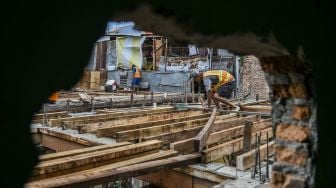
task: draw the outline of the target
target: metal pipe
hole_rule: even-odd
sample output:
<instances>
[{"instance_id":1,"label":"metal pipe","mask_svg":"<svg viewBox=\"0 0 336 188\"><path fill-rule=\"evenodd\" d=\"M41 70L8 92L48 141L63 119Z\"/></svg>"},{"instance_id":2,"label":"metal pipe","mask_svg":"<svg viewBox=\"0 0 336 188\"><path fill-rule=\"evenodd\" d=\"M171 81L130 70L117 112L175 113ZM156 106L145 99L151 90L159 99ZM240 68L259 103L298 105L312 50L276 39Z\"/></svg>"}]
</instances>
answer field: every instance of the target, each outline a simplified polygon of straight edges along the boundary
<instances>
[{"instance_id":1,"label":"metal pipe","mask_svg":"<svg viewBox=\"0 0 336 188\"><path fill-rule=\"evenodd\" d=\"M261 138L261 134L259 134L258 139L258 160L259 174L259 179L261 182L261 159L260 152Z\"/></svg>"},{"instance_id":2,"label":"metal pipe","mask_svg":"<svg viewBox=\"0 0 336 188\"><path fill-rule=\"evenodd\" d=\"M144 93L143 108L144 106L145 108L146 102L146 93Z\"/></svg>"},{"instance_id":3,"label":"metal pipe","mask_svg":"<svg viewBox=\"0 0 336 188\"><path fill-rule=\"evenodd\" d=\"M46 109L46 105L44 102L43 106L44 118L44 125L47 126L48 126L48 123Z\"/></svg>"},{"instance_id":4,"label":"metal pipe","mask_svg":"<svg viewBox=\"0 0 336 188\"><path fill-rule=\"evenodd\" d=\"M184 102L187 103L188 103L187 98L187 89L188 81L183 82L185 83L184 92L184 98L185 98Z\"/></svg>"},{"instance_id":5,"label":"metal pipe","mask_svg":"<svg viewBox=\"0 0 336 188\"><path fill-rule=\"evenodd\" d=\"M134 95L133 89L131 92L131 107L133 107L134 99L133 93Z\"/></svg>"},{"instance_id":6,"label":"metal pipe","mask_svg":"<svg viewBox=\"0 0 336 188\"><path fill-rule=\"evenodd\" d=\"M266 132L266 178L269 179L269 164L268 160L269 150L268 142L269 142L268 132Z\"/></svg>"},{"instance_id":7,"label":"metal pipe","mask_svg":"<svg viewBox=\"0 0 336 188\"><path fill-rule=\"evenodd\" d=\"M191 85L192 95L192 103L196 102L195 101L194 94L194 80L192 77L191 81Z\"/></svg>"},{"instance_id":8,"label":"metal pipe","mask_svg":"<svg viewBox=\"0 0 336 188\"><path fill-rule=\"evenodd\" d=\"M151 105L154 106L154 101L153 90L151 93Z\"/></svg>"},{"instance_id":9,"label":"metal pipe","mask_svg":"<svg viewBox=\"0 0 336 188\"><path fill-rule=\"evenodd\" d=\"M240 84L239 86L240 82L239 84L240 79L239 70L240 66L239 65L240 57L238 56L234 56L236 57L235 60L235 76L236 80L235 78L236 82L236 97L238 96L239 92L239 88Z\"/></svg>"},{"instance_id":10,"label":"metal pipe","mask_svg":"<svg viewBox=\"0 0 336 188\"><path fill-rule=\"evenodd\" d=\"M113 107L113 98L111 98L110 101L110 109L114 108Z\"/></svg>"},{"instance_id":11,"label":"metal pipe","mask_svg":"<svg viewBox=\"0 0 336 188\"><path fill-rule=\"evenodd\" d=\"M254 165L254 169L252 179L255 179L255 175L257 172L257 160L258 156L257 147L257 132L255 135L255 159L254 163L255 161Z\"/></svg>"},{"instance_id":12,"label":"metal pipe","mask_svg":"<svg viewBox=\"0 0 336 188\"><path fill-rule=\"evenodd\" d=\"M91 111L94 112L94 97L91 97Z\"/></svg>"},{"instance_id":13,"label":"metal pipe","mask_svg":"<svg viewBox=\"0 0 336 188\"><path fill-rule=\"evenodd\" d=\"M165 46L165 72L168 70L166 70L168 59L167 55L168 47L168 39L166 39Z\"/></svg>"},{"instance_id":14,"label":"metal pipe","mask_svg":"<svg viewBox=\"0 0 336 188\"><path fill-rule=\"evenodd\" d=\"M68 98L67 100L66 107L66 111L69 111L69 104L70 100Z\"/></svg>"}]
</instances>

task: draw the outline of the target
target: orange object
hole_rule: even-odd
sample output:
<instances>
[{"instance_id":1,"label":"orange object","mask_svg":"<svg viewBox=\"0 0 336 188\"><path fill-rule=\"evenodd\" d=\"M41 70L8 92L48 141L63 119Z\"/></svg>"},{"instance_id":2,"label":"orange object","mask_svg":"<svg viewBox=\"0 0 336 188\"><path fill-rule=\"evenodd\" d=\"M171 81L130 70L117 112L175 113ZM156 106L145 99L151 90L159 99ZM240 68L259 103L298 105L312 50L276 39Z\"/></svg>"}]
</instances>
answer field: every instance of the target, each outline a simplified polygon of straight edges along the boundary
<instances>
[{"instance_id":1,"label":"orange object","mask_svg":"<svg viewBox=\"0 0 336 188\"><path fill-rule=\"evenodd\" d=\"M48 99L51 101L56 102L58 100L59 96L59 92L54 92L51 96L50 95Z\"/></svg>"}]
</instances>

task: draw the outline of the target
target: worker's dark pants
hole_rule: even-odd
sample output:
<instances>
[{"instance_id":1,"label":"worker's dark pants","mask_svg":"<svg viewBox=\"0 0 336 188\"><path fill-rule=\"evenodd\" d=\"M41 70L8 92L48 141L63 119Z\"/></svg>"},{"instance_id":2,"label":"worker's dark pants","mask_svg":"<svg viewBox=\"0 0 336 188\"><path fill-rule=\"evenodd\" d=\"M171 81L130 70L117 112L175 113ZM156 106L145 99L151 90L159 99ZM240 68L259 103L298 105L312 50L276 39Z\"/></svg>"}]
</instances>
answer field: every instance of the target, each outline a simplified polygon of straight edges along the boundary
<instances>
[{"instance_id":1,"label":"worker's dark pants","mask_svg":"<svg viewBox=\"0 0 336 188\"><path fill-rule=\"evenodd\" d=\"M132 82L132 86L138 86L139 87L141 80L141 78L133 78Z\"/></svg>"},{"instance_id":2,"label":"worker's dark pants","mask_svg":"<svg viewBox=\"0 0 336 188\"><path fill-rule=\"evenodd\" d=\"M223 97L228 99L231 98L233 90L234 90L235 86L235 82L234 80L230 82L226 84L225 84L218 88L217 92L219 96Z\"/></svg>"}]
</instances>

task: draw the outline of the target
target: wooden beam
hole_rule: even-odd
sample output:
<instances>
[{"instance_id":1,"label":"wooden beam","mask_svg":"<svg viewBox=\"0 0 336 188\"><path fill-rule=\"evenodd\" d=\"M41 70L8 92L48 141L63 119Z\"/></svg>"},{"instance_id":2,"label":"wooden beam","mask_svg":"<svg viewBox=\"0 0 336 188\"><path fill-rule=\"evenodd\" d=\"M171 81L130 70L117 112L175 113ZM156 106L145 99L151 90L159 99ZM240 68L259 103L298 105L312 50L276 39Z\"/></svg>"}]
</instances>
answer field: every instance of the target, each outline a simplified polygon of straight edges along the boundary
<instances>
[{"instance_id":1,"label":"wooden beam","mask_svg":"<svg viewBox=\"0 0 336 188\"><path fill-rule=\"evenodd\" d=\"M52 119L49 120L49 125L52 126L61 126L63 121L77 121L75 120L82 121L91 122L105 120L110 118L113 119L124 117L128 117L131 116L132 112L111 112L113 113L101 114L90 115L84 116L72 117L68 117ZM149 110L145 110L142 112L138 112L133 116L137 115L139 116L142 114L158 112L165 112L170 111L174 108L159 108L157 109Z\"/></svg>"},{"instance_id":2,"label":"wooden beam","mask_svg":"<svg viewBox=\"0 0 336 188\"><path fill-rule=\"evenodd\" d=\"M268 99L264 100L262 100L250 102L248 102L240 104L240 106L246 106L259 104L264 103L270 103L270 100Z\"/></svg>"},{"instance_id":3,"label":"wooden beam","mask_svg":"<svg viewBox=\"0 0 336 188\"><path fill-rule=\"evenodd\" d=\"M71 116L67 114L69 113L65 111L61 111L59 112L52 112L46 113L48 118L62 117L66 116L70 117ZM38 114L34 114L34 117L33 115L32 120L34 120L43 119L44 117L44 113L36 113Z\"/></svg>"},{"instance_id":4,"label":"wooden beam","mask_svg":"<svg viewBox=\"0 0 336 188\"><path fill-rule=\"evenodd\" d=\"M126 119L132 118L139 117L143 115L148 115L161 114L169 112L177 112L179 111L172 109L168 108L164 108L160 109L161 108L157 109L148 109L140 111L136 110L128 111L124 111L116 112L101 114L97 114L89 116L85 116L75 117L69 118L69 120L62 120L62 124L69 125L75 125L91 123L116 120L123 118L127 118Z\"/></svg>"},{"instance_id":5,"label":"wooden beam","mask_svg":"<svg viewBox=\"0 0 336 188\"><path fill-rule=\"evenodd\" d=\"M77 137L66 134L59 132L51 130L47 128L38 128L38 132L42 134L43 135L47 135L55 137L66 140L72 142L73 142L86 146L90 146L103 145L100 143L90 141Z\"/></svg>"},{"instance_id":6,"label":"wooden beam","mask_svg":"<svg viewBox=\"0 0 336 188\"><path fill-rule=\"evenodd\" d=\"M267 118L269 119L263 119L256 122L253 122L252 131L252 132L256 132L263 129L268 128L272 126L272 118Z\"/></svg>"},{"instance_id":7,"label":"wooden beam","mask_svg":"<svg viewBox=\"0 0 336 188\"><path fill-rule=\"evenodd\" d=\"M175 171L182 172L182 173L190 175L190 176L200 178L200 179L218 183L220 183L227 180L232 180L235 178L217 172L213 170L209 170L204 168L200 168L194 165L190 165L188 166L176 169L174 169Z\"/></svg>"},{"instance_id":8,"label":"wooden beam","mask_svg":"<svg viewBox=\"0 0 336 188\"><path fill-rule=\"evenodd\" d=\"M82 149L70 150L71 151L59 152L50 154L42 155L39 156L39 160L40 162L50 160L66 157L68 157L76 155L81 154L98 151L115 148L123 146L129 145L132 143L128 142L119 142L121 143L117 143L105 145L95 146Z\"/></svg>"},{"instance_id":9,"label":"wooden beam","mask_svg":"<svg viewBox=\"0 0 336 188\"><path fill-rule=\"evenodd\" d=\"M144 155L145 154L156 152L163 146L161 141L152 140L152 141L143 142L143 143L129 145L121 147L91 152L68 157L55 159L46 161L39 164L34 168L32 180L42 179L59 175L71 173L76 171L83 170L100 166L114 162Z\"/></svg>"},{"instance_id":10,"label":"wooden beam","mask_svg":"<svg viewBox=\"0 0 336 188\"><path fill-rule=\"evenodd\" d=\"M243 147L243 152L246 152L250 150L251 148L251 142L252 132L253 122L249 121L245 121L244 128L243 142L244 146Z\"/></svg>"},{"instance_id":11,"label":"wooden beam","mask_svg":"<svg viewBox=\"0 0 336 188\"><path fill-rule=\"evenodd\" d=\"M241 155L237 156L236 161L236 165L237 169L241 170L245 170L252 167L254 165L255 161L255 151L253 150L250 151ZM266 158L266 144L265 144L261 146L260 147L260 158L261 160L265 160ZM274 141L270 142L269 143L269 156L270 156L274 154Z\"/></svg>"},{"instance_id":12,"label":"wooden beam","mask_svg":"<svg viewBox=\"0 0 336 188\"><path fill-rule=\"evenodd\" d=\"M198 134L195 138L194 141L194 151L196 152L200 152L205 145L206 142L209 136L210 132L211 131L215 121L217 109L216 106L213 110L209 119L204 127Z\"/></svg>"},{"instance_id":13,"label":"wooden beam","mask_svg":"<svg viewBox=\"0 0 336 188\"><path fill-rule=\"evenodd\" d=\"M243 148L243 138L239 138L228 142L212 147L203 151L202 154L202 161L207 163L221 158L226 155L229 155L235 152L241 151ZM260 131L261 136L261 140L262 142L266 140L266 132L268 132L269 138L272 138L273 136L272 132L273 134L272 128L270 128ZM254 144L255 142L255 138L253 135L251 139L252 140L251 143Z\"/></svg>"},{"instance_id":14,"label":"wooden beam","mask_svg":"<svg viewBox=\"0 0 336 188\"><path fill-rule=\"evenodd\" d=\"M201 118L203 119L199 119L186 121L175 123L158 126L154 126L150 127L137 129L125 131L117 132L116 134L116 138L117 142L119 142L133 140L145 137L158 135L169 132L177 131L181 131L187 128L191 128L203 125L207 123L208 118Z\"/></svg>"},{"instance_id":15,"label":"wooden beam","mask_svg":"<svg viewBox=\"0 0 336 188\"><path fill-rule=\"evenodd\" d=\"M95 132L100 128L107 128L105 129L111 128L118 127L121 125L127 125L131 124L142 123L154 120L157 120L181 117L192 115L199 115L203 113L201 111L197 111L183 110L184 111L175 110L173 111L156 113L151 113L151 112L143 114L144 113L137 113L129 114L129 116L120 117L116 117L107 119L85 120L67 121L63 121L63 125L67 128L73 129L77 126L79 125L84 127L85 128L85 132Z\"/></svg>"},{"instance_id":16,"label":"wooden beam","mask_svg":"<svg viewBox=\"0 0 336 188\"><path fill-rule=\"evenodd\" d=\"M243 135L244 130L244 126L242 125L238 125L240 126L237 126L219 131L211 133L208 140L207 139L206 145L210 146L211 145L231 140L239 137ZM266 120L262 120L255 122L253 122L252 127L252 133L254 133L261 130L271 126L272 122L271 123L271 119L264 119Z\"/></svg>"},{"instance_id":17,"label":"wooden beam","mask_svg":"<svg viewBox=\"0 0 336 188\"><path fill-rule=\"evenodd\" d=\"M150 161L142 163L119 167L120 168L107 168L102 170L96 169L89 171L84 171L74 174L70 174L66 176L57 177L43 180L39 181L32 182L26 185L26 187L86 187L91 185L100 184L113 181L112 180L131 177L135 177L159 171L158 170L175 168L192 164L200 162L200 153L192 153L194 154L184 155L178 156L165 159Z\"/></svg>"},{"instance_id":18,"label":"wooden beam","mask_svg":"<svg viewBox=\"0 0 336 188\"><path fill-rule=\"evenodd\" d=\"M172 149L179 152L181 154L189 154L194 152L194 138L189 138L191 139L187 139L171 143L170 145L170 149Z\"/></svg>"},{"instance_id":19,"label":"wooden beam","mask_svg":"<svg viewBox=\"0 0 336 188\"><path fill-rule=\"evenodd\" d=\"M271 112L272 108L272 106L268 105L254 105L252 106L241 106L241 110L243 111L258 112Z\"/></svg>"},{"instance_id":20,"label":"wooden beam","mask_svg":"<svg viewBox=\"0 0 336 188\"><path fill-rule=\"evenodd\" d=\"M183 121L186 121L198 119L209 117L210 115L208 112L207 114L203 114L187 116L183 117L170 118L168 119L151 121L143 123L131 124L126 124L117 125L112 127L108 127L98 128L96 133L97 137L102 137L115 136L115 134L116 132L125 131L133 129L136 129L149 127L167 124L175 123ZM152 117L150 118L152 119L156 119L158 118ZM183 115L187 115L185 114L180 114ZM173 115L177 116L174 114L173 114Z\"/></svg>"},{"instance_id":21,"label":"wooden beam","mask_svg":"<svg viewBox=\"0 0 336 188\"><path fill-rule=\"evenodd\" d=\"M175 132L171 132L165 133L159 135L146 137L141 138L142 141L153 140L158 140L162 141L164 145L172 143L178 141L186 139L193 138L202 130L203 126L199 126L197 127L189 128L179 131Z\"/></svg>"},{"instance_id":22,"label":"wooden beam","mask_svg":"<svg viewBox=\"0 0 336 188\"><path fill-rule=\"evenodd\" d=\"M209 146L223 142L226 142L235 138L237 138L243 135L244 129L244 125L239 125L241 126L237 126L219 131L210 133L208 140L206 141L206 145ZM189 138L189 139L182 140L175 142L170 143L170 149L174 149L180 153L185 154L194 152L193 143L193 138ZM272 122L271 123L271 119L264 119L266 120L262 120L255 122L253 122L252 131L252 132L256 132L271 126Z\"/></svg>"},{"instance_id":23,"label":"wooden beam","mask_svg":"<svg viewBox=\"0 0 336 188\"><path fill-rule=\"evenodd\" d=\"M154 119L163 119L171 117L183 117L183 116L202 114L202 112L198 111L174 111L176 112L160 113L142 114L141 116L123 117L119 118L115 118L108 120L103 120L99 121L97 120L93 123L82 121L79 122L83 122L82 124L78 123L78 121L63 122L63 123L66 128L75 129L81 128L82 133L90 133L97 134L97 137L110 136L114 136L113 132L112 135L108 133L105 135L103 135L105 131L105 130L99 131L97 130L100 128L104 129L106 128L106 132L110 132L109 129L110 128L133 124L140 124L146 122L151 121Z\"/></svg>"},{"instance_id":24,"label":"wooden beam","mask_svg":"<svg viewBox=\"0 0 336 188\"><path fill-rule=\"evenodd\" d=\"M238 126L230 128L220 131L211 133L207 141L206 140L206 145L209 147L211 147L211 145L216 144L223 142L226 142L235 138L239 137L243 134L244 128L244 126Z\"/></svg>"},{"instance_id":25,"label":"wooden beam","mask_svg":"<svg viewBox=\"0 0 336 188\"><path fill-rule=\"evenodd\" d=\"M221 121L217 121L215 122L211 131L214 132L222 130L229 128L231 128L235 126L242 125L244 124L245 120L252 121L257 121L258 119L256 115L251 115L253 116L240 117L242 118L229 119Z\"/></svg>"},{"instance_id":26,"label":"wooden beam","mask_svg":"<svg viewBox=\"0 0 336 188\"><path fill-rule=\"evenodd\" d=\"M48 135L44 134L40 134L41 136L41 141L39 144L43 145L42 146L55 151L56 152L62 152L71 150L87 148L89 146L81 144L74 142L53 136Z\"/></svg>"}]
</instances>

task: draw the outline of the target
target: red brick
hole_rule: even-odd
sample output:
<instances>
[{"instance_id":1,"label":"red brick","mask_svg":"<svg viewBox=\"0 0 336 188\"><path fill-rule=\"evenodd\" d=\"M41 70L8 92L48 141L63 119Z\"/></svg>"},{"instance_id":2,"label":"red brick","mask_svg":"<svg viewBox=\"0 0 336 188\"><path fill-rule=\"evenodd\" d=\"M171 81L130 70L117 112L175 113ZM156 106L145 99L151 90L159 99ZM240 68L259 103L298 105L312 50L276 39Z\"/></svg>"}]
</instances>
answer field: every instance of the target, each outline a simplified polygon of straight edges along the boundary
<instances>
[{"instance_id":1,"label":"red brick","mask_svg":"<svg viewBox=\"0 0 336 188\"><path fill-rule=\"evenodd\" d=\"M288 98L289 96L288 87L285 85L274 85L272 86L273 92L273 96L276 98Z\"/></svg>"},{"instance_id":2,"label":"red brick","mask_svg":"<svg viewBox=\"0 0 336 188\"><path fill-rule=\"evenodd\" d=\"M283 185L285 181L285 175L282 173L276 171L272 171L271 186L273 188L281 188Z\"/></svg>"},{"instance_id":3,"label":"red brick","mask_svg":"<svg viewBox=\"0 0 336 188\"><path fill-rule=\"evenodd\" d=\"M261 66L263 71L268 73L272 73L273 69L273 63L263 63Z\"/></svg>"},{"instance_id":4,"label":"red brick","mask_svg":"<svg viewBox=\"0 0 336 188\"><path fill-rule=\"evenodd\" d=\"M305 141L309 139L309 129L310 128L301 126L293 125L289 125L281 124L277 126L276 131L276 136L281 139L291 141L296 141L301 142Z\"/></svg>"},{"instance_id":5,"label":"red brick","mask_svg":"<svg viewBox=\"0 0 336 188\"><path fill-rule=\"evenodd\" d=\"M288 89L289 92L292 97L297 98L307 98L307 91L305 85L301 83L297 83L295 84L291 84Z\"/></svg>"},{"instance_id":6,"label":"red brick","mask_svg":"<svg viewBox=\"0 0 336 188\"><path fill-rule=\"evenodd\" d=\"M286 188L304 188L305 186L305 181L303 177L299 176L291 175L287 175L285 179L286 179L284 184L283 187Z\"/></svg>"},{"instance_id":7,"label":"red brick","mask_svg":"<svg viewBox=\"0 0 336 188\"><path fill-rule=\"evenodd\" d=\"M305 181L303 177L294 175L281 173L282 172L273 171L272 173L271 184L270 188L304 188L305 186Z\"/></svg>"},{"instance_id":8,"label":"red brick","mask_svg":"<svg viewBox=\"0 0 336 188\"><path fill-rule=\"evenodd\" d=\"M277 161L283 162L300 166L302 166L302 167L307 164L308 154L304 152L300 151L296 151L292 149L281 146L276 146L275 149L275 153Z\"/></svg>"},{"instance_id":9,"label":"red brick","mask_svg":"<svg viewBox=\"0 0 336 188\"><path fill-rule=\"evenodd\" d=\"M293 119L301 120L304 119L308 118L310 115L310 110L308 106L293 106L293 111L292 115Z\"/></svg>"}]
</instances>

